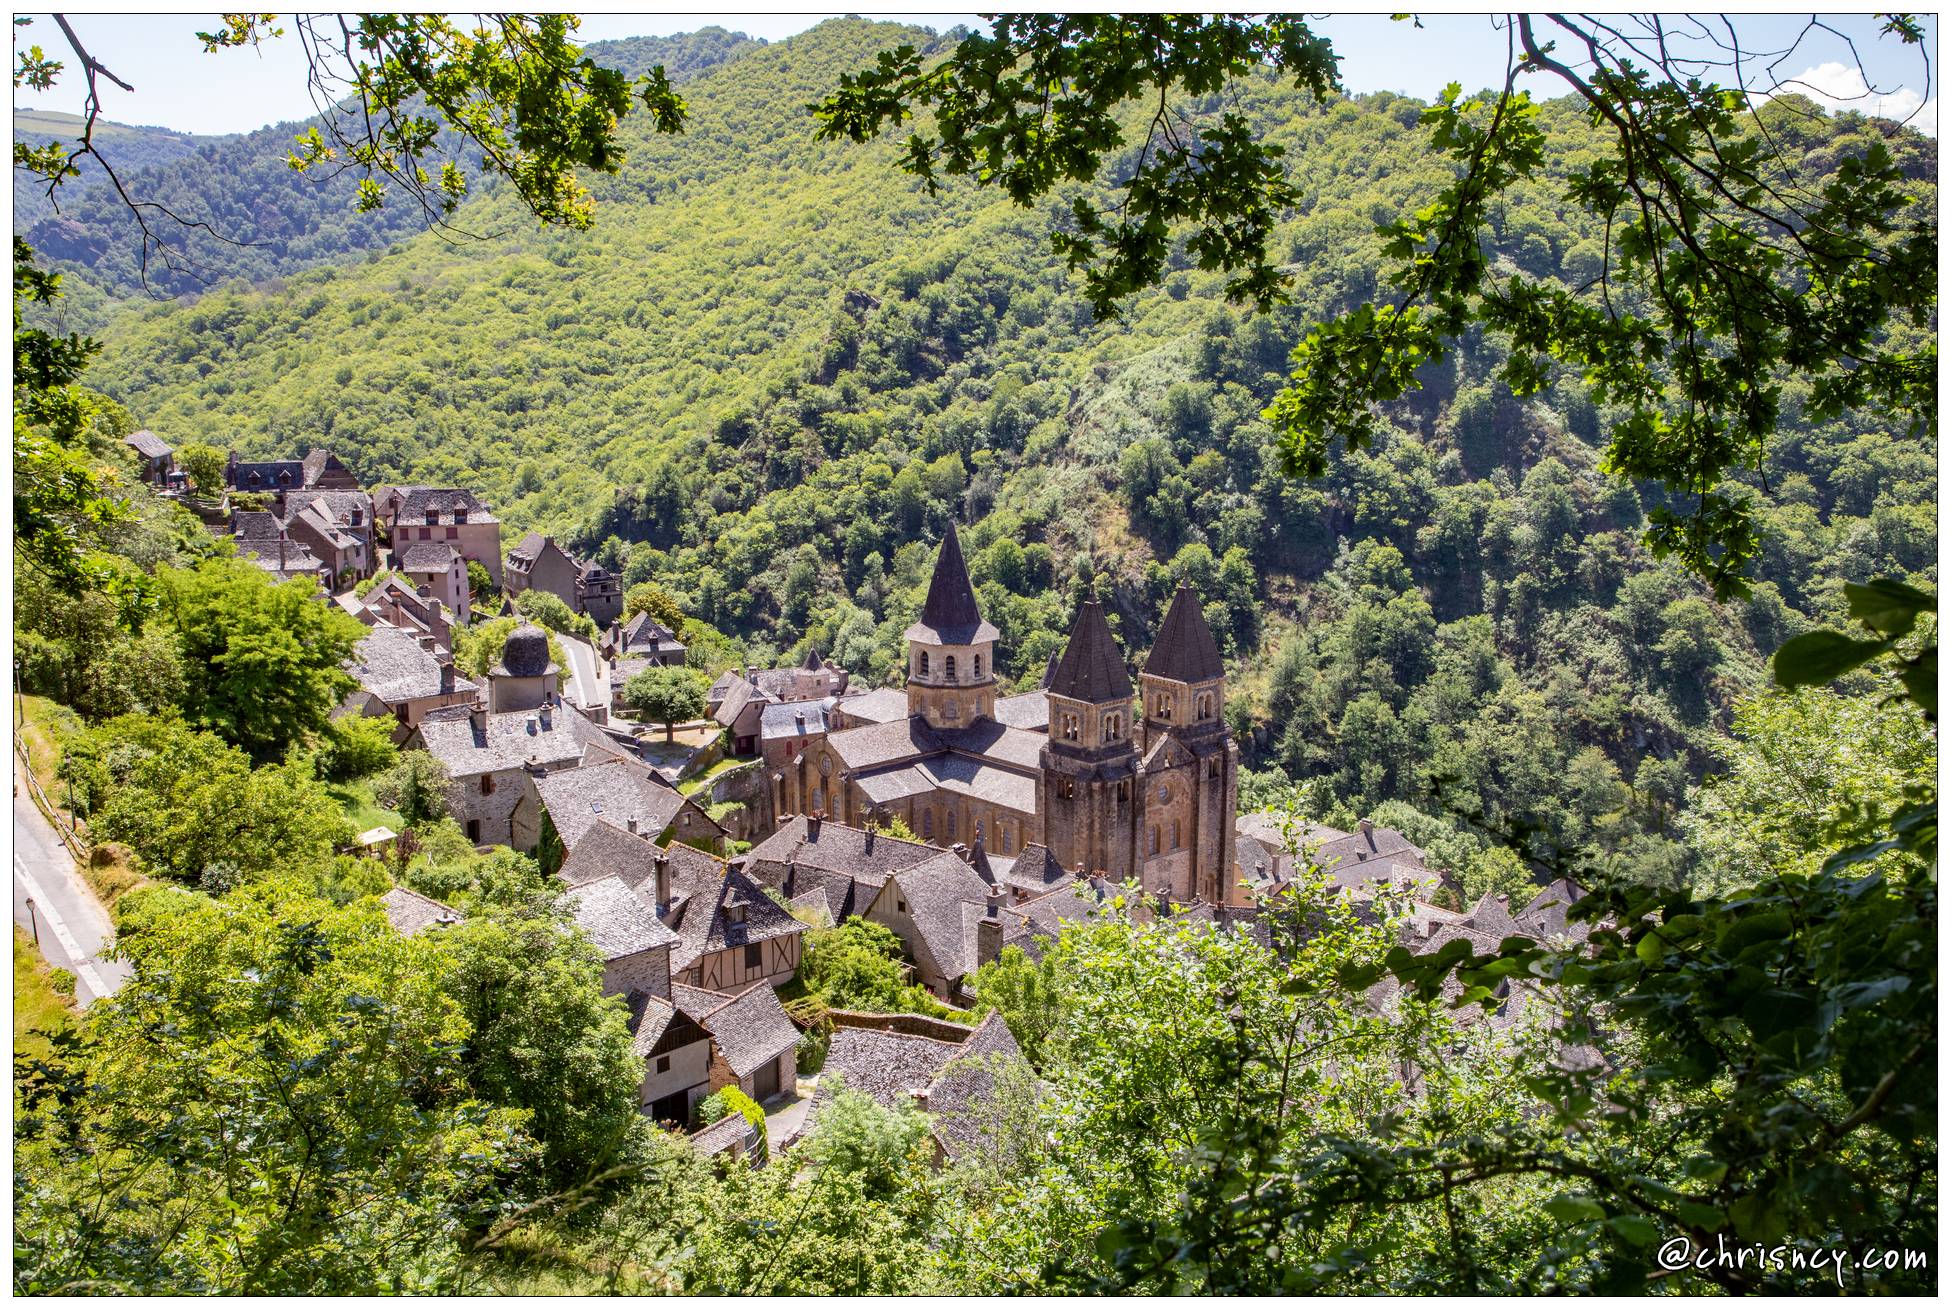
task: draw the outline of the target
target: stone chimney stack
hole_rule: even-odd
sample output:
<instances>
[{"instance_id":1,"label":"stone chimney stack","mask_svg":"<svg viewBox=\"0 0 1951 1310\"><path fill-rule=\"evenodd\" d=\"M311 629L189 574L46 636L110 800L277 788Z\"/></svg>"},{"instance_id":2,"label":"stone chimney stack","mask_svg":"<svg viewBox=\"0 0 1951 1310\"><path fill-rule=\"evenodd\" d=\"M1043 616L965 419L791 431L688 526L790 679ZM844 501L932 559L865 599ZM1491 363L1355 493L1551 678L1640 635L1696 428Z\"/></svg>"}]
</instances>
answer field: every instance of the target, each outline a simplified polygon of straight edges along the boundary
<instances>
[{"instance_id":1,"label":"stone chimney stack","mask_svg":"<svg viewBox=\"0 0 1951 1310\"><path fill-rule=\"evenodd\" d=\"M818 840L823 816L817 813L807 815L807 835L809 840Z\"/></svg>"},{"instance_id":2,"label":"stone chimney stack","mask_svg":"<svg viewBox=\"0 0 1951 1310\"><path fill-rule=\"evenodd\" d=\"M1366 837L1372 836L1373 828L1372 820L1365 816L1358 821L1358 829L1361 834Z\"/></svg>"},{"instance_id":3,"label":"stone chimney stack","mask_svg":"<svg viewBox=\"0 0 1951 1310\"><path fill-rule=\"evenodd\" d=\"M639 820L633 816L626 820L627 831L632 834L637 834L639 829Z\"/></svg>"},{"instance_id":4,"label":"stone chimney stack","mask_svg":"<svg viewBox=\"0 0 1951 1310\"><path fill-rule=\"evenodd\" d=\"M660 851L654 859L654 873L657 902L660 912L668 909L671 901L671 876L669 854Z\"/></svg>"},{"instance_id":5,"label":"stone chimney stack","mask_svg":"<svg viewBox=\"0 0 1951 1310\"><path fill-rule=\"evenodd\" d=\"M877 834L877 829L870 825L864 831L864 852L868 854L873 853Z\"/></svg>"},{"instance_id":6,"label":"stone chimney stack","mask_svg":"<svg viewBox=\"0 0 1951 1310\"><path fill-rule=\"evenodd\" d=\"M470 726L474 734L478 738L484 737L486 732L488 712L484 703L478 699L469 706L469 716Z\"/></svg>"},{"instance_id":7,"label":"stone chimney stack","mask_svg":"<svg viewBox=\"0 0 1951 1310\"><path fill-rule=\"evenodd\" d=\"M999 893L992 892L985 909L984 917L976 923L976 957L975 962L978 966L998 958L1002 947L1003 927Z\"/></svg>"},{"instance_id":8,"label":"stone chimney stack","mask_svg":"<svg viewBox=\"0 0 1951 1310\"><path fill-rule=\"evenodd\" d=\"M439 676L439 688L441 695L450 694L454 691L455 681L454 665L451 655L437 652L436 660Z\"/></svg>"},{"instance_id":9,"label":"stone chimney stack","mask_svg":"<svg viewBox=\"0 0 1951 1310\"><path fill-rule=\"evenodd\" d=\"M546 702L538 707L537 716L542 731L551 731L553 727L553 710L551 705Z\"/></svg>"}]
</instances>

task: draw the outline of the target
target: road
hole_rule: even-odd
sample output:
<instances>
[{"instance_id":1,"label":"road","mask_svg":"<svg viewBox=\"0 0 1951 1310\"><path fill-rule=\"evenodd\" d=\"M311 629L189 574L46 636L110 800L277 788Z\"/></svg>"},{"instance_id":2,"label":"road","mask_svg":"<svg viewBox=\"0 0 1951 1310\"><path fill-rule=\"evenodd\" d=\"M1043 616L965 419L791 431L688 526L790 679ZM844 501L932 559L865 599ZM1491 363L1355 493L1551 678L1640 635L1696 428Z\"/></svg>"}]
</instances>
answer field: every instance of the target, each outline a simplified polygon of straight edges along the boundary
<instances>
[{"instance_id":1,"label":"road","mask_svg":"<svg viewBox=\"0 0 1951 1310\"><path fill-rule=\"evenodd\" d=\"M612 708L612 699L608 675L595 648L588 643L566 634L556 634L568 662L569 690L572 697L586 708Z\"/></svg>"},{"instance_id":2,"label":"road","mask_svg":"<svg viewBox=\"0 0 1951 1310\"><path fill-rule=\"evenodd\" d=\"M34 804L20 775L23 768L15 758L16 792L14 801L13 894L15 923L38 936L41 953L53 965L67 970L76 976L76 1002L82 1006L113 992L131 973L126 963L99 958L114 933L108 915L81 876L62 841ZM30 896L35 904L31 916L27 904Z\"/></svg>"}]
</instances>

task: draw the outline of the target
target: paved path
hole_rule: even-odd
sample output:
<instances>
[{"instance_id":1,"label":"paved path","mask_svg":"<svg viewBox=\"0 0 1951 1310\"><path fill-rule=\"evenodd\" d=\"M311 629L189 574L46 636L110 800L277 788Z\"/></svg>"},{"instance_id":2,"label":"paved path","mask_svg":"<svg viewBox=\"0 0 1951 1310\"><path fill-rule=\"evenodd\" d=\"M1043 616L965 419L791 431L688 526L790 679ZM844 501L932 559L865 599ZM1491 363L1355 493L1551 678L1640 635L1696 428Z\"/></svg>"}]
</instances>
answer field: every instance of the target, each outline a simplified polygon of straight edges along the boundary
<instances>
[{"instance_id":1,"label":"paved path","mask_svg":"<svg viewBox=\"0 0 1951 1310\"><path fill-rule=\"evenodd\" d=\"M575 700L587 708L612 708L612 699L608 675L595 648L581 639L565 634L556 634L569 664L570 690Z\"/></svg>"},{"instance_id":2,"label":"paved path","mask_svg":"<svg viewBox=\"0 0 1951 1310\"><path fill-rule=\"evenodd\" d=\"M34 804L20 775L23 767L15 757L16 794L14 799L13 896L15 922L32 933L37 929L41 954L52 964L76 975L76 1002L82 1006L111 993L130 975L126 963L99 958L114 934L109 917L80 874L62 841ZM30 897L35 904L31 915L26 903Z\"/></svg>"},{"instance_id":3,"label":"paved path","mask_svg":"<svg viewBox=\"0 0 1951 1310\"><path fill-rule=\"evenodd\" d=\"M797 1079L794 1099L776 1098L765 1107L769 1151L775 1154L802 1129L816 1089L816 1077L802 1076Z\"/></svg>"}]
</instances>

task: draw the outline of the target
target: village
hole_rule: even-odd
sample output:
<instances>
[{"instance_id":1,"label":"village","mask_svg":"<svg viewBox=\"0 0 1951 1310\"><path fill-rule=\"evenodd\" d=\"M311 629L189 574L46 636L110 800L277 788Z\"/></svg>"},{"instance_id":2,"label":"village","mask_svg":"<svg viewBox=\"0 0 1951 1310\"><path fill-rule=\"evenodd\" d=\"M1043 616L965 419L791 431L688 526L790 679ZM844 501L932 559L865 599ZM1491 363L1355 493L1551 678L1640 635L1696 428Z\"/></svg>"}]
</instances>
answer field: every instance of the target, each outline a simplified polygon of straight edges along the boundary
<instances>
[{"instance_id":1,"label":"village","mask_svg":"<svg viewBox=\"0 0 1951 1310\"><path fill-rule=\"evenodd\" d=\"M982 618L953 525L941 540L900 686L867 687L816 651L791 667L727 670L714 680L700 719L653 726L632 718L623 690L643 670L686 665L682 630L625 607L621 578L535 532L505 549L495 511L466 487L365 486L328 450L282 460L227 459L222 500L194 496L168 444L144 430L127 437L151 483L186 502L241 555L281 581L303 580L370 629L348 670L358 685L337 713L392 720L395 743L439 762L448 813L480 851L500 846L531 855L560 883L563 909L602 956L604 990L624 1000L641 1070L640 1110L710 1155L758 1161L798 1140L838 1084L929 1113L939 1160L986 1149L983 1105L1004 1065L1023 1058L999 1012L972 1023L977 971L1013 947L1034 960L1065 925L1107 912L1168 916L1213 930L1264 934L1262 903L1323 871L1329 890L1362 905L1385 893L1408 901L1402 944L1421 954L1461 939L1486 952L1513 935L1555 941L1584 931L1565 916L1580 889L1560 879L1520 906L1496 894L1462 905L1459 883L1399 832L1362 819L1350 833L1237 806L1238 749L1224 720L1225 669L1196 595L1182 587L1135 673L1095 601L1079 604L1068 640L1032 689L1003 695L996 672L997 629ZM897 936L910 974L949 1016L827 1010L817 1043L779 997L799 976L805 934L860 918ZM462 918L453 908L400 885L381 898L399 933L436 932ZM503 617L516 620L484 678L456 671L455 634ZM596 640L522 618L516 600L543 591L594 627ZM360 853L389 859L411 835L383 827L360 834ZM735 1089L765 1116L723 1112L725 1089ZM1524 998L1512 995L1489 1022L1513 1023Z\"/></svg>"}]
</instances>

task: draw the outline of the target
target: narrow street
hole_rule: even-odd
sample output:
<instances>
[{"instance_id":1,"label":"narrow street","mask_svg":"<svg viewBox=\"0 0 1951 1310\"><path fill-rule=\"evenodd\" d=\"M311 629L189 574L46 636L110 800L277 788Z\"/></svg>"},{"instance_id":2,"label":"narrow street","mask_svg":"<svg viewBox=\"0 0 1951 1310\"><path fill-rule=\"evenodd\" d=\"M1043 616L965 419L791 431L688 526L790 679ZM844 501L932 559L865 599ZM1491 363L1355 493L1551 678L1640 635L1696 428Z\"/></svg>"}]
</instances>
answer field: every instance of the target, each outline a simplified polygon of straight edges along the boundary
<instances>
[{"instance_id":1,"label":"narrow street","mask_svg":"<svg viewBox=\"0 0 1951 1310\"><path fill-rule=\"evenodd\" d=\"M81 876L61 839L36 807L20 777L23 767L16 757L13 835L13 911L15 923L38 937L40 951L50 964L67 970L76 976L76 1001L81 1007L113 992L130 974L127 964L100 958L113 934L109 916Z\"/></svg>"},{"instance_id":2,"label":"narrow street","mask_svg":"<svg viewBox=\"0 0 1951 1310\"><path fill-rule=\"evenodd\" d=\"M556 634L569 664L566 680L571 697L585 707L611 709L612 701L607 672L596 649L588 643L566 634Z\"/></svg>"}]
</instances>

